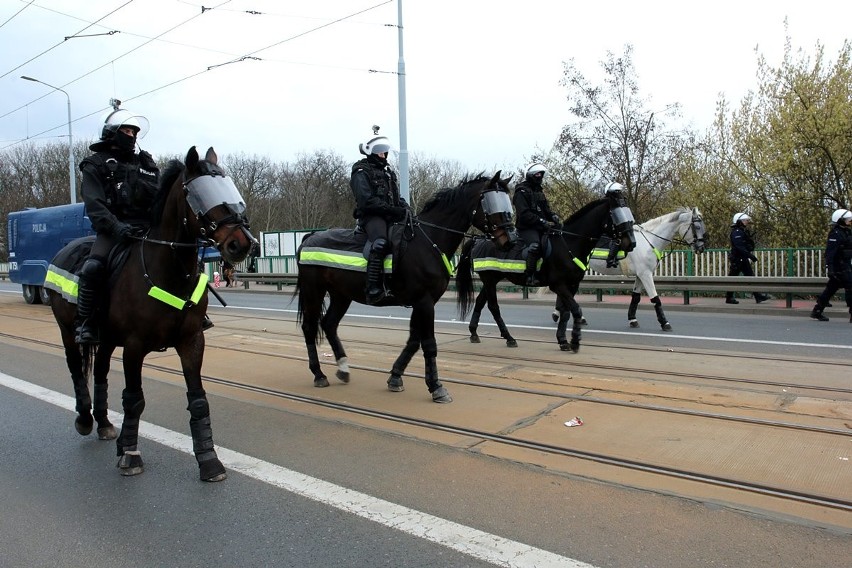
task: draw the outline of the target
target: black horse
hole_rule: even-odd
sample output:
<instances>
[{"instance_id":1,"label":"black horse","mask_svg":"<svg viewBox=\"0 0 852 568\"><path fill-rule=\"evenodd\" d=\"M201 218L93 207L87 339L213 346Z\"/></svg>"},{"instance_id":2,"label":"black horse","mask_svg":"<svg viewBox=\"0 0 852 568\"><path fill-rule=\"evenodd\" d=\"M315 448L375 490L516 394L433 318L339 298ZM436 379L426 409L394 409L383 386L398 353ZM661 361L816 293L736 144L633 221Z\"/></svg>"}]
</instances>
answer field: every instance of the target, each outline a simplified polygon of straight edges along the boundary
<instances>
[{"instance_id":1,"label":"black horse","mask_svg":"<svg viewBox=\"0 0 852 568\"><path fill-rule=\"evenodd\" d=\"M569 316L564 310L560 316L556 336L561 350L578 352L583 320L582 311L574 297L587 270L588 259L601 236L608 233L619 242L619 249L627 253L636 246L633 230L633 217L622 198L608 193L605 198L592 201L573 214L559 229L551 229L548 235L548 248L550 252L541 265L540 278L557 296L559 306L567 306L574 319L570 344L566 339L566 330ZM506 263L504 259L482 257L478 248L474 251L475 240L466 244L461 253L456 281L458 289L457 302L461 318L465 318L473 299L473 271L478 273L482 282L482 289L476 299L469 326L471 342L476 343L480 341L477 331L481 310L486 303L508 347L516 347L517 343L510 333L501 316L497 298L496 285L504 279L520 286L525 286L524 261L520 259ZM517 270L506 271L507 264L518 264Z\"/></svg>"},{"instance_id":2,"label":"black horse","mask_svg":"<svg viewBox=\"0 0 852 568\"><path fill-rule=\"evenodd\" d=\"M256 242L248 229L244 202L235 186L218 165L216 153L211 147L202 161L193 146L186 156L185 164L173 159L163 173L160 189L152 211L152 225L147 235L138 238L122 251L113 251L108 291L99 307L99 346L77 345L74 340L77 280L74 270L81 265L91 248L94 236L72 241L56 255L48 272L46 287L50 289L52 311L59 326L76 398L76 429L82 436L91 433L94 419L98 422L97 434L100 439L114 439L117 433L107 417L107 379L111 357L116 347L122 346L125 387L122 394L123 422L117 441L118 466L122 475L135 475L143 472L143 463L137 447L139 422L145 403L142 387L142 365L147 353L173 347L179 355L186 385L193 447L203 481L220 481L227 476L214 448L208 403L201 379L201 369L205 344L202 323L207 307L207 277L199 267L199 246L215 246L226 260L234 264L244 259ZM94 374L94 406L89 391L88 378Z\"/></svg>"},{"instance_id":3,"label":"black horse","mask_svg":"<svg viewBox=\"0 0 852 568\"><path fill-rule=\"evenodd\" d=\"M493 177L478 176L466 178L456 187L442 190L426 203L419 214L391 230L394 252L389 287L390 296L379 305L409 305L412 309L407 343L394 364L387 382L389 390L396 392L404 390L402 376L413 355L422 347L425 362L425 380L433 401L441 403L451 402L452 398L438 378L436 341L434 331L435 305L447 288L454 271L448 259L454 255L471 224L490 236L501 249L511 248L518 238L511 220L511 205L507 179L501 179L498 171ZM304 335L315 387L328 387L329 383L321 368L317 352L318 333L320 326L331 347L337 363L336 377L344 383L350 382L347 357L337 333L338 326L352 302L365 303L365 261L359 248L335 260L335 251L329 251L326 243L333 234L354 234L351 230L333 229L306 236L297 252L298 280L294 295L298 293L298 318ZM325 309L325 294L331 298Z\"/></svg>"}]
</instances>

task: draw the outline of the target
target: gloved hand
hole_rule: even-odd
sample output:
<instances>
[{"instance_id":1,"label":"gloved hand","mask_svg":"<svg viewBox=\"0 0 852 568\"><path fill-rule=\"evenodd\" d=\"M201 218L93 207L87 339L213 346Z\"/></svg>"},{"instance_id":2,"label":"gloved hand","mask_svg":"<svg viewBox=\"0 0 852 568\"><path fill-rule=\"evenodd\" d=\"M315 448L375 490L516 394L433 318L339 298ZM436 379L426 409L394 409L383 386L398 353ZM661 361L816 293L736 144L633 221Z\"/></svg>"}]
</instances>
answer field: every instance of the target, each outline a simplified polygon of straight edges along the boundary
<instances>
[{"instance_id":1,"label":"gloved hand","mask_svg":"<svg viewBox=\"0 0 852 568\"><path fill-rule=\"evenodd\" d=\"M134 233L134 228L130 225L125 223L121 223L115 228L114 235L118 241L125 241L129 240Z\"/></svg>"},{"instance_id":2,"label":"gloved hand","mask_svg":"<svg viewBox=\"0 0 852 568\"><path fill-rule=\"evenodd\" d=\"M556 214L554 213L552 216L552 221L554 225L558 225L562 222L561 221L560 217Z\"/></svg>"}]
</instances>

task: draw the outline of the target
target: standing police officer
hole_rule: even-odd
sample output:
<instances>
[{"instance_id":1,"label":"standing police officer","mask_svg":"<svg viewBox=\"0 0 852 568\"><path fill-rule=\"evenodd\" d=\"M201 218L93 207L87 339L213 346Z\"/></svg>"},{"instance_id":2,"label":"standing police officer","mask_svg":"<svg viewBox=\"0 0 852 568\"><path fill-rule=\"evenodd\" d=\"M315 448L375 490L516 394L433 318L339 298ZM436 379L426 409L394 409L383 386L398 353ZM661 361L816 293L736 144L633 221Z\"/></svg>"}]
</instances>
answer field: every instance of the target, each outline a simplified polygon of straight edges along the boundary
<instances>
[{"instance_id":1,"label":"standing police officer","mask_svg":"<svg viewBox=\"0 0 852 568\"><path fill-rule=\"evenodd\" d=\"M559 216L552 211L544 193L543 182L546 171L545 165L539 163L534 163L528 167L525 176L525 180L516 185L512 201L516 211L516 227L520 236L527 244L525 251L526 261L526 286L537 286L541 284L535 278L537 263L542 255L546 236L549 229L558 225L560 221Z\"/></svg>"},{"instance_id":2,"label":"standing police officer","mask_svg":"<svg viewBox=\"0 0 852 568\"><path fill-rule=\"evenodd\" d=\"M729 257L730 265L728 276L737 276L741 274L747 276L755 276L751 263L758 260L754 254L755 246L754 239L748 227L753 219L745 213L740 212L733 215L731 228L730 239L731 248ZM767 295L757 292L753 293L755 300L758 304L769 299ZM726 304L738 304L733 292L726 292Z\"/></svg>"},{"instance_id":3,"label":"standing police officer","mask_svg":"<svg viewBox=\"0 0 852 568\"><path fill-rule=\"evenodd\" d=\"M359 152L366 156L352 166L350 185L356 201L356 207L352 215L358 220L359 227L366 232L370 248L366 272L367 280L365 294L367 303L372 305L381 301L386 295L382 279L384 258L389 248L387 230L390 223L405 219L408 211L408 205L400 195L396 174L388 163L388 154L392 146L387 137L376 136L367 142L359 145ZM374 134L378 134L378 127L374 127Z\"/></svg>"},{"instance_id":4,"label":"standing police officer","mask_svg":"<svg viewBox=\"0 0 852 568\"><path fill-rule=\"evenodd\" d=\"M850 323L852 323L852 213L847 209L839 209L833 212L831 220L832 226L829 232L826 249L826 265L828 277L828 281L824 290L818 297L810 317L819 321L830 321L823 313L831 298L841 287L845 289L846 302L850 315Z\"/></svg>"},{"instance_id":5,"label":"standing police officer","mask_svg":"<svg viewBox=\"0 0 852 568\"><path fill-rule=\"evenodd\" d=\"M105 121L99 141L89 146L94 153L81 162L82 179L81 194L93 228L97 235L89 256L82 268L79 278L77 306L77 328L75 338L77 343L95 343L99 341L95 316L97 299L105 283L107 258L114 246L146 231L150 225L150 210L158 190L159 170L151 155L143 150L136 154L136 141L147 133L149 124L146 118L116 106Z\"/></svg>"}]
</instances>

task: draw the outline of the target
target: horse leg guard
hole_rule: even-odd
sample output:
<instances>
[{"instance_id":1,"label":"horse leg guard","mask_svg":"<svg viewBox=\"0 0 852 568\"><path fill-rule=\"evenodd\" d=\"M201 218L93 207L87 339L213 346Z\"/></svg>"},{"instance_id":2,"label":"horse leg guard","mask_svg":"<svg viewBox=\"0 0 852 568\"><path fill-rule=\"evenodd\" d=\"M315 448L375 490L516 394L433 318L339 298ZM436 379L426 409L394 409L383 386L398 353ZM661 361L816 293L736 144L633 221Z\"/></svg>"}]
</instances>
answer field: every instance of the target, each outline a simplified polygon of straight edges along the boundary
<instances>
[{"instance_id":1,"label":"horse leg guard","mask_svg":"<svg viewBox=\"0 0 852 568\"><path fill-rule=\"evenodd\" d=\"M117 433L115 427L108 418L108 384L94 384L94 406L93 415L98 424L97 433L99 440L111 440L117 438Z\"/></svg>"},{"instance_id":2,"label":"horse leg guard","mask_svg":"<svg viewBox=\"0 0 852 568\"><path fill-rule=\"evenodd\" d=\"M190 428L193 441L193 450L200 469L200 477L202 481L220 481L226 479L226 470L216 454L213 441L209 407L205 391L202 389L187 392L188 405L187 409L190 413Z\"/></svg>"},{"instance_id":3,"label":"horse leg guard","mask_svg":"<svg viewBox=\"0 0 852 568\"><path fill-rule=\"evenodd\" d=\"M420 349L420 341L409 338L405 346L392 367L391 375L387 381L388 389L393 392L400 392L404 391L402 375L416 352Z\"/></svg>"},{"instance_id":4,"label":"horse leg guard","mask_svg":"<svg viewBox=\"0 0 852 568\"><path fill-rule=\"evenodd\" d=\"M663 331L672 331L672 327L665 316L659 296L655 296L654 298L650 300L654 307L657 317L657 319L660 324Z\"/></svg>"},{"instance_id":5,"label":"horse leg guard","mask_svg":"<svg viewBox=\"0 0 852 568\"><path fill-rule=\"evenodd\" d=\"M641 294L638 292L632 292L631 297L631 301L628 310L628 320L630 328L636 328L640 327L636 316L637 309L641 299Z\"/></svg>"},{"instance_id":6,"label":"horse leg guard","mask_svg":"<svg viewBox=\"0 0 852 568\"><path fill-rule=\"evenodd\" d=\"M88 382L83 374L73 373L72 378L76 402L75 409L78 414L75 420L75 430L81 435L86 436L92 432L94 421L92 415L92 402L88 386Z\"/></svg>"},{"instance_id":7,"label":"horse leg guard","mask_svg":"<svg viewBox=\"0 0 852 568\"><path fill-rule=\"evenodd\" d=\"M144 395L142 391L129 391L125 388L122 394L122 405L124 412L124 417L120 434L117 440L117 454L120 458L117 465L122 476L129 476L141 474L144 470L144 465L140 453L137 449L138 439L138 430L140 418L145 406Z\"/></svg>"},{"instance_id":8,"label":"horse leg guard","mask_svg":"<svg viewBox=\"0 0 852 568\"><path fill-rule=\"evenodd\" d=\"M424 354L425 366L425 376L427 389L431 393L433 402L440 403L448 403L452 402L452 398L446 388L443 386L438 377L437 358L437 345L434 339L424 341L422 345Z\"/></svg>"},{"instance_id":9,"label":"horse leg guard","mask_svg":"<svg viewBox=\"0 0 852 568\"><path fill-rule=\"evenodd\" d=\"M338 368L336 372L336 376L341 382L346 383L350 383L350 373L348 363L348 357L344 356L337 359L336 361Z\"/></svg>"}]
</instances>

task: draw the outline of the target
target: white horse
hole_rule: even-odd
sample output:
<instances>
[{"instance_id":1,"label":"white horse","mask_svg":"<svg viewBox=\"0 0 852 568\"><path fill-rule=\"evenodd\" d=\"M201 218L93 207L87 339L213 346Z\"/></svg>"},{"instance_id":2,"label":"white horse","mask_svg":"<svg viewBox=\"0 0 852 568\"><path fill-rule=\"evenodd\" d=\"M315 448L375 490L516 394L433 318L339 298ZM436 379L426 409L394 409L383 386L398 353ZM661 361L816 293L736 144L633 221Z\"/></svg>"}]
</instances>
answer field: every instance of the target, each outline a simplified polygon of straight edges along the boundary
<instances>
[{"instance_id":1,"label":"white horse","mask_svg":"<svg viewBox=\"0 0 852 568\"><path fill-rule=\"evenodd\" d=\"M665 315L654 282L653 275L667 248L672 244L688 244L697 253L704 253L706 233L705 225L701 214L697 208L681 207L675 211L633 226L636 236L636 247L614 268L607 268L605 259L594 259L589 262L589 268L599 274L634 276L635 280L628 312L629 327L638 328L639 324L636 318L636 312L641 296L641 291L644 289L655 309L656 314L663 331L672 331L672 327ZM554 318L558 320L558 311L554 311Z\"/></svg>"}]
</instances>

